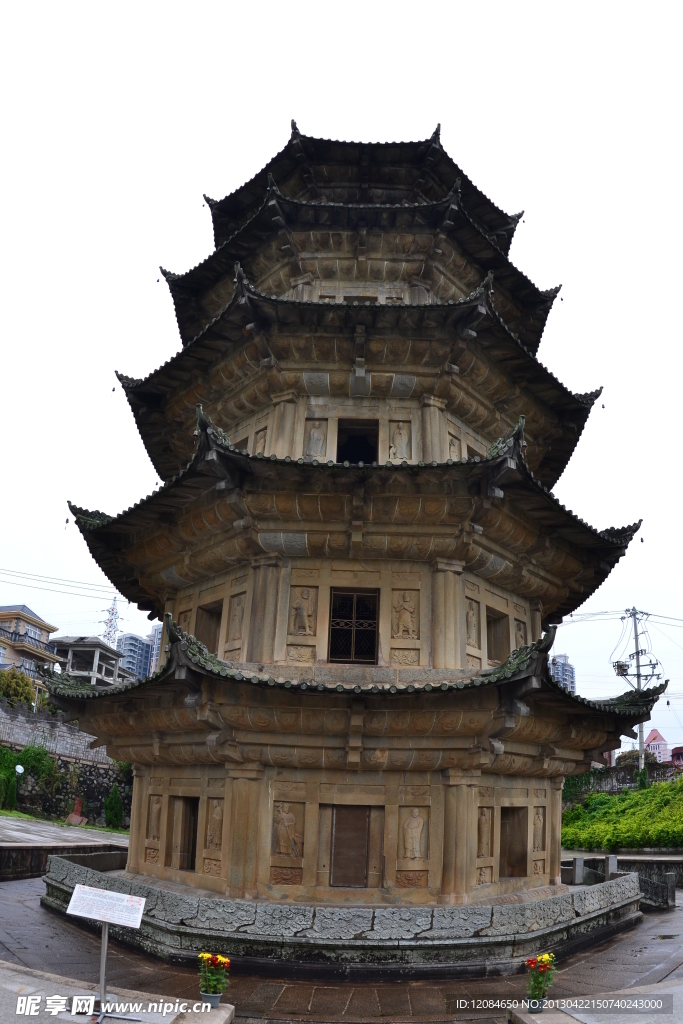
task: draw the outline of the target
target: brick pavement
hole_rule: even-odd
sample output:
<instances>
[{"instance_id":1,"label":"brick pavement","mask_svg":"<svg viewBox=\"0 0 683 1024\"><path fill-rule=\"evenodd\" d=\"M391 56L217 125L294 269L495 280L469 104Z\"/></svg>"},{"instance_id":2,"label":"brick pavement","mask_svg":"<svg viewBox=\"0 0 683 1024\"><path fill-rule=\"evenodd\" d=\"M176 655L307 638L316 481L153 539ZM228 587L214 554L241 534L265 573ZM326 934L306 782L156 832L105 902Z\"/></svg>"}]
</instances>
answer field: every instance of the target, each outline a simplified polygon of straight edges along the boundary
<instances>
[{"instance_id":1,"label":"brick pavement","mask_svg":"<svg viewBox=\"0 0 683 1024\"><path fill-rule=\"evenodd\" d=\"M471 1020L499 1024L506 1020L505 1013L459 1011L457 1001L466 997L521 998L524 992L524 976L460 981L420 981L373 983L291 981L287 978L264 978L234 974L228 998L237 1005L237 1021L247 1024L308 1020L321 1024L393 1021L439 1022ZM683 962L683 904L670 911L646 915L641 925L598 947L582 952L560 964L552 994L557 996L586 995L656 983L674 974ZM96 983L99 970L99 936L72 921L42 908L38 902L45 888L41 879L0 883L0 960ZM111 941L109 959L111 985L189 999L197 993L196 973L192 967L169 965Z\"/></svg>"}]
</instances>

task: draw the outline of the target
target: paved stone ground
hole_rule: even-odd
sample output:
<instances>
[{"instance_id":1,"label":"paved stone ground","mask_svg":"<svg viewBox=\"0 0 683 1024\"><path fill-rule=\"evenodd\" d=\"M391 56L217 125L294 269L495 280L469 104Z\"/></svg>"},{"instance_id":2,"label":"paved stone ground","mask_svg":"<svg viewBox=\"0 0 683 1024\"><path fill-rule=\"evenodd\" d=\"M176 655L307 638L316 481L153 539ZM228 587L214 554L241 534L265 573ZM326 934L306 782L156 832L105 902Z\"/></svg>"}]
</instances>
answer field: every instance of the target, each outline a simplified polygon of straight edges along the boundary
<instances>
[{"instance_id":1,"label":"paved stone ground","mask_svg":"<svg viewBox=\"0 0 683 1024\"><path fill-rule=\"evenodd\" d=\"M239 1024L258 1024L304 1020L327 1024L390 1021L441 1022L471 1020L499 1024L506 1020L506 1014L495 1011L481 1014L458 1010L457 1000L464 998L522 998L525 983L522 976L464 981L395 982L382 984L333 982L317 983L234 975L228 999L236 1004ZM680 905L667 912L647 914L639 926L598 947L580 953L560 965L553 990L554 996L574 996L619 991L683 977L683 893L679 893ZM96 983L99 975L99 936L39 906L45 885L39 878L0 884L0 960L89 982ZM194 968L168 965L111 941L109 957L110 985L182 998L194 998L198 988ZM609 1024L617 1024L619 1016L611 1016ZM672 1018L660 1017L660 1024Z\"/></svg>"},{"instance_id":2,"label":"paved stone ground","mask_svg":"<svg viewBox=\"0 0 683 1024\"><path fill-rule=\"evenodd\" d=\"M129 838L127 834L57 824L27 819L16 818L0 815L0 845L65 845L111 843L127 847Z\"/></svg>"}]
</instances>

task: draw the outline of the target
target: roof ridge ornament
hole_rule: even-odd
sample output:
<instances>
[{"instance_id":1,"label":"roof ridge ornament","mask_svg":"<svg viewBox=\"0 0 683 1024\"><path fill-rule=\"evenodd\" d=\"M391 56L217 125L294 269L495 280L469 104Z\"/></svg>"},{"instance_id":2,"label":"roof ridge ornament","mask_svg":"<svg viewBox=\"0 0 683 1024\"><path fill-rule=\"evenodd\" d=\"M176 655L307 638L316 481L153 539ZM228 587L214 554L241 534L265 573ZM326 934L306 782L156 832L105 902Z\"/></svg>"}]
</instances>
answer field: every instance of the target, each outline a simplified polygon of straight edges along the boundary
<instances>
[{"instance_id":1,"label":"roof ridge ornament","mask_svg":"<svg viewBox=\"0 0 683 1024\"><path fill-rule=\"evenodd\" d=\"M512 454L513 449L518 448L520 451L527 446L524 435L525 425L525 415L522 414L515 425L503 436L497 439L488 449L486 455L487 458L495 458L508 454Z\"/></svg>"},{"instance_id":2,"label":"roof ridge ornament","mask_svg":"<svg viewBox=\"0 0 683 1024\"><path fill-rule=\"evenodd\" d=\"M213 437L221 444L230 445L230 437L219 427L217 427L209 415L204 412L203 407L201 403L197 403L196 410L197 426L195 432L195 437L200 438L201 434L205 433Z\"/></svg>"},{"instance_id":3,"label":"roof ridge ornament","mask_svg":"<svg viewBox=\"0 0 683 1024\"><path fill-rule=\"evenodd\" d=\"M300 134L296 121L293 119L291 119L291 138L300 136Z\"/></svg>"},{"instance_id":4,"label":"roof ridge ornament","mask_svg":"<svg viewBox=\"0 0 683 1024\"><path fill-rule=\"evenodd\" d=\"M440 147L441 143L440 137L441 127L441 123L437 123L436 127L429 140Z\"/></svg>"}]
</instances>

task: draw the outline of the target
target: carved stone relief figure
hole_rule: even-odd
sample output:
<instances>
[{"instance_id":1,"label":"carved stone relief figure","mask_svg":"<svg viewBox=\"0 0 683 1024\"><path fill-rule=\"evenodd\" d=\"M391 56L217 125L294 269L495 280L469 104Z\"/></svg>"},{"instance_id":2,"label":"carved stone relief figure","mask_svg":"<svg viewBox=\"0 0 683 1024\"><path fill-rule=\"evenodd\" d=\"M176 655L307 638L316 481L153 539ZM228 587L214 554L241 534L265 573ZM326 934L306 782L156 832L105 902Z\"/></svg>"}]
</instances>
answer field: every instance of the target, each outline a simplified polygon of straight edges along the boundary
<instances>
[{"instance_id":1,"label":"carved stone relief figure","mask_svg":"<svg viewBox=\"0 0 683 1024\"><path fill-rule=\"evenodd\" d=\"M424 819L420 814L418 808L412 808L410 816L405 820L403 828L404 859L422 859L422 835L425 823Z\"/></svg>"},{"instance_id":2,"label":"carved stone relief figure","mask_svg":"<svg viewBox=\"0 0 683 1024\"><path fill-rule=\"evenodd\" d=\"M243 593L235 595L231 598L228 631L228 642L241 640L245 605L245 599L246 595Z\"/></svg>"},{"instance_id":3,"label":"carved stone relief figure","mask_svg":"<svg viewBox=\"0 0 683 1024\"><path fill-rule=\"evenodd\" d=\"M256 432L254 438L254 446L253 455L264 454L265 450L267 433L267 428L265 427Z\"/></svg>"},{"instance_id":4,"label":"carved stone relief figure","mask_svg":"<svg viewBox=\"0 0 683 1024\"><path fill-rule=\"evenodd\" d=\"M397 638L405 638L412 639L418 637L417 620L417 600L418 596L415 591L399 591L395 593L393 604L393 626L392 637Z\"/></svg>"},{"instance_id":5,"label":"carved stone relief figure","mask_svg":"<svg viewBox=\"0 0 683 1024\"><path fill-rule=\"evenodd\" d=\"M476 885L490 884L492 877L492 871L491 867L479 867L477 874L477 878Z\"/></svg>"},{"instance_id":6,"label":"carved stone relief figure","mask_svg":"<svg viewBox=\"0 0 683 1024\"><path fill-rule=\"evenodd\" d=\"M188 632L192 613L190 609L180 612L178 622L180 629Z\"/></svg>"},{"instance_id":7,"label":"carved stone relief figure","mask_svg":"<svg viewBox=\"0 0 683 1024\"><path fill-rule=\"evenodd\" d=\"M480 648L479 631L479 603L468 599L466 610L466 624L467 644L472 647L476 648Z\"/></svg>"},{"instance_id":8,"label":"carved stone relief figure","mask_svg":"<svg viewBox=\"0 0 683 1024\"><path fill-rule=\"evenodd\" d=\"M535 807L533 826L533 852L539 852L544 850L544 809L541 807Z\"/></svg>"},{"instance_id":9,"label":"carved stone relief figure","mask_svg":"<svg viewBox=\"0 0 683 1024\"><path fill-rule=\"evenodd\" d=\"M449 434L449 458L453 460L460 460L462 451L461 443L460 439L453 435Z\"/></svg>"},{"instance_id":10,"label":"carved stone relief figure","mask_svg":"<svg viewBox=\"0 0 683 1024\"><path fill-rule=\"evenodd\" d=\"M276 853L281 856L299 858L303 856L303 836L296 832L296 819L290 808L290 803L280 803L275 805Z\"/></svg>"},{"instance_id":11,"label":"carved stone relief figure","mask_svg":"<svg viewBox=\"0 0 683 1024\"><path fill-rule=\"evenodd\" d=\"M222 843L223 815L223 799L213 799L208 800L207 817L206 849L211 849L220 850Z\"/></svg>"},{"instance_id":12,"label":"carved stone relief figure","mask_svg":"<svg viewBox=\"0 0 683 1024\"><path fill-rule=\"evenodd\" d=\"M478 839L477 858L485 858L491 856L491 813L489 808L480 808L478 823Z\"/></svg>"},{"instance_id":13,"label":"carved stone relief figure","mask_svg":"<svg viewBox=\"0 0 683 1024\"><path fill-rule=\"evenodd\" d=\"M327 421L315 420L306 422L306 440L304 454L308 457L319 458L325 456L327 448Z\"/></svg>"},{"instance_id":14,"label":"carved stone relief figure","mask_svg":"<svg viewBox=\"0 0 683 1024\"><path fill-rule=\"evenodd\" d=\"M314 636L316 632L317 606L317 588L301 587L292 587L290 593L290 604L289 631L290 635L297 635Z\"/></svg>"},{"instance_id":15,"label":"carved stone relief figure","mask_svg":"<svg viewBox=\"0 0 683 1024\"><path fill-rule=\"evenodd\" d=\"M410 427L401 420L393 426L391 433L389 453L390 459L402 460L411 458Z\"/></svg>"},{"instance_id":16,"label":"carved stone relief figure","mask_svg":"<svg viewBox=\"0 0 683 1024\"><path fill-rule=\"evenodd\" d=\"M518 649L523 646L525 646L527 642L526 637L526 624L519 620L515 620L515 648Z\"/></svg>"},{"instance_id":17,"label":"carved stone relief figure","mask_svg":"<svg viewBox=\"0 0 683 1024\"><path fill-rule=\"evenodd\" d=\"M545 860L535 860L533 864L533 874L537 876L543 874L545 869Z\"/></svg>"},{"instance_id":18,"label":"carved stone relief figure","mask_svg":"<svg viewBox=\"0 0 683 1024\"><path fill-rule=\"evenodd\" d=\"M160 838L161 797L159 795L150 797L149 811L148 838L157 842Z\"/></svg>"}]
</instances>

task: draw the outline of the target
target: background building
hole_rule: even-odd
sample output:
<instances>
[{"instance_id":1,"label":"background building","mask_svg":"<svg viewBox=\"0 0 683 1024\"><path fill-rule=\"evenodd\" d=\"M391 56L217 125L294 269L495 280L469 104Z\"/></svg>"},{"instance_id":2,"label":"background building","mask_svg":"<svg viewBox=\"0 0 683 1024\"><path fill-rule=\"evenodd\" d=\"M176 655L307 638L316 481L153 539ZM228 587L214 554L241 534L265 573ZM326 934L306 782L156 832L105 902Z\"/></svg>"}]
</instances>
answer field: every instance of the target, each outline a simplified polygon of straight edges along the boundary
<instances>
[{"instance_id":1,"label":"background building","mask_svg":"<svg viewBox=\"0 0 683 1024\"><path fill-rule=\"evenodd\" d=\"M671 760L668 744L658 729L652 729L645 740L645 746L657 759L660 763Z\"/></svg>"},{"instance_id":2,"label":"background building","mask_svg":"<svg viewBox=\"0 0 683 1024\"><path fill-rule=\"evenodd\" d=\"M117 651L124 655L121 661L123 668L139 679L147 678L150 674L153 651L153 641L149 638L144 638L132 633L124 633L117 638L116 645Z\"/></svg>"},{"instance_id":3,"label":"background building","mask_svg":"<svg viewBox=\"0 0 683 1024\"><path fill-rule=\"evenodd\" d=\"M550 671L552 678L570 692L576 693L575 671L574 666L570 664L567 654L560 654L553 656L550 660Z\"/></svg>"},{"instance_id":4,"label":"background building","mask_svg":"<svg viewBox=\"0 0 683 1024\"><path fill-rule=\"evenodd\" d=\"M83 678L87 676L92 684L108 684L119 683L131 678L131 674L126 672L121 665L121 655L98 636L64 636L55 638L53 642L61 670L71 676Z\"/></svg>"},{"instance_id":5,"label":"background building","mask_svg":"<svg viewBox=\"0 0 683 1024\"><path fill-rule=\"evenodd\" d=\"M152 652L150 670L150 674L156 671L158 666L161 643L161 639L163 628L163 624L159 623L153 627L148 639L152 645Z\"/></svg>"},{"instance_id":6,"label":"background building","mask_svg":"<svg viewBox=\"0 0 683 1024\"><path fill-rule=\"evenodd\" d=\"M58 661L53 644L49 642L49 637L57 628L47 623L25 605L0 606L0 669L17 668L35 681L37 665L53 664Z\"/></svg>"}]
</instances>

